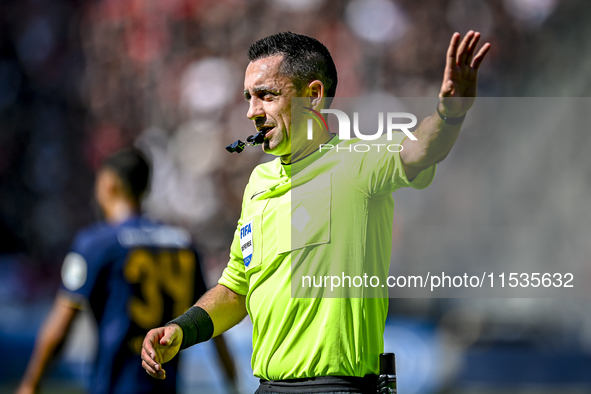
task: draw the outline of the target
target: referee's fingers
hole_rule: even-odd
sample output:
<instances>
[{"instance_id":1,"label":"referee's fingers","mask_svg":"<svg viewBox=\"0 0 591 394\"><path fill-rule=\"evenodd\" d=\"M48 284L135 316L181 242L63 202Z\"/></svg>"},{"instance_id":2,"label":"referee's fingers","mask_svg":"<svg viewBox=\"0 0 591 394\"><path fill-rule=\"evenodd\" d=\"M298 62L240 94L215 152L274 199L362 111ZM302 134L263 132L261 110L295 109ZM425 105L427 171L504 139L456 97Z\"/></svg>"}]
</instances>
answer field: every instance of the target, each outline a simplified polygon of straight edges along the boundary
<instances>
[{"instance_id":1,"label":"referee's fingers","mask_svg":"<svg viewBox=\"0 0 591 394\"><path fill-rule=\"evenodd\" d=\"M459 41L461 36L459 33L455 32L452 36L449 46L448 46L446 62L446 68L450 69L455 66L458 46Z\"/></svg>"},{"instance_id":2,"label":"referee's fingers","mask_svg":"<svg viewBox=\"0 0 591 394\"><path fill-rule=\"evenodd\" d=\"M146 350L148 354L150 354L154 359L156 352L154 346L160 339L163 335L164 330L163 326L159 328L150 330L146 335L144 339L142 344L142 348Z\"/></svg>"},{"instance_id":3,"label":"referee's fingers","mask_svg":"<svg viewBox=\"0 0 591 394\"><path fill-rule=\"evenodd\" d=\"M155 353L152 353L148 351L144 348L142 348L141 355L141 359L148 365L156 371L159 369L159 364L156 362L155 357Z\"/></svg>"},{"instance_id":4,"label":"referee's fingers","mask_svg":"<svg viewBox=\"0 0 591 394\"><path fill-rule=\"evenodd\" d=\"M472 67L478 70L484 58L490 49L491 47L490 43L486 43L480 50L476 56L474 57Z\"/></svg>"},{"instance_id":5,"label":"referee's fingers","mask_svg":"<svg viewBox=\"0 0 591 394\"><path fill-rule=\"evenodd\" d=\"M145 349L142 349L142 365L146 371L154 373L158 373L161 367L160 366L153 357L148 354Z\"/></svg>"},{"instance_id":6,"label":"referee's fingers","mask_svg":"<svg viewBox=\"0 0 591 394\"><path fill-rule=\"evenodd\" d=\"M153 344L157 344L162 334L159 331L163 330L163 328L157 328L149 331L146 335L142 344L141 357L148 365L156 371L158 371L159 367L158 363L156 361L156 351Z\"/></svg>"},{"instance_id":7,"label":"referee's fingers","mask_svg":"<svg viewBox=\"0 0 591 394\"><path fill-rule=\"evenodd\" d=\"M174 339L172 338L176 335L176 331L174 330L170 330L159 340L160 345L167 346L171 345L172 344Z\"/></svg>"},{"instance_id":8,"label":"referee's fingers","mask_svg":"<svg viewBox=\"0 0 591 394\"><path fill-rule=\"evenodd\" d=\"M165 379L165 371L163 370L156 371L152 368L144 361L142 361L142 366L150 376L151 376L158 379Z\"/></svg>"},{"instance_id":9,"label":"referee's fingers","mask_svg":"<svg viewBox=\"0 0 591 394\"><path fill-rule=\"evenodd\" d=\"M141 354L142 362L142 366L150 376L161 379L165 379L165 371L160 364L155 361L153 356L152 356L143 348Z\"/></svg>"}]
</instances>

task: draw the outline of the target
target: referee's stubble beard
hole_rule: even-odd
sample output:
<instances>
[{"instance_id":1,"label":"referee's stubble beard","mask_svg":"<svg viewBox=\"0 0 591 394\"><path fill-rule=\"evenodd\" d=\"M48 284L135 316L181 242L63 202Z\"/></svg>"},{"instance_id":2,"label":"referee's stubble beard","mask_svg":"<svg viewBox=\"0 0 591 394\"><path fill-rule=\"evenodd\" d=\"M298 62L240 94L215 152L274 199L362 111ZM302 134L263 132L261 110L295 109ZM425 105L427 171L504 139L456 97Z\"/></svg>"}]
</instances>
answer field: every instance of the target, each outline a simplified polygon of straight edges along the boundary
<instances>
[{"instance_id":1,"label":"referee's stubble beard","mask_svg":"<svg viewBox=\"0 0 591 394\"><path fill-rule=\"evenodd\" d=\"M305 97L309 95L310 91L321 98L324 92L322 82L314 81L303 91L298 91L290 78L280 73L280 67L283 60L283 55L274 55L250 62L245 72L244 91L245 98L249 103L247 117L252 120L257 131L265 131L265 139L263 145L264 152L281 157L282 164L292 163L291 99L295 97ZM317 141L309 141L304 138L306 130L300 130L302 145L298 147L298 156L303 157L317 150L318 145Z\"/></svg>"}]
</instances>

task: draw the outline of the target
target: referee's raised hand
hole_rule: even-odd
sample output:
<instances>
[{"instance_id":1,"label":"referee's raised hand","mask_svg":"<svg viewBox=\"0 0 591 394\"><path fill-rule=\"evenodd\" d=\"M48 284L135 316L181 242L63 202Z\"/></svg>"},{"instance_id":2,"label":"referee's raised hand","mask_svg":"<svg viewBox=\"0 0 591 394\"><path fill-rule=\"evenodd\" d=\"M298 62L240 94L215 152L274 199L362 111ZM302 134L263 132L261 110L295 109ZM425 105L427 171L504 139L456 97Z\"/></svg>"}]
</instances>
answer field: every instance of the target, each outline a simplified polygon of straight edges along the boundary
<instances>
[{"instance_id":1,"label":"referee's raised hand","mask_svg":"<svg viewBox=\"0 0 591 394\"><path fill-rule=\"evenodd\" d=\"M183 337L183 332L181 328L175 324L150 330L147 334L143 341L141 354L142 362L142 366L147 372L151 376L158 379L166 379L166 373L161 364L169 361L179 352Z\"/></svg>"},{"instance_id":2,"label":"referee's raised hand","mask_svg":"<svg viewBox=\"0 0 591 394\"><path fill-rule=\"evenodd\" d=\"M453 34L447 52L446 64L441 88L439 96L440 100L439 110L444 116L454 118L462 117L472 106L475 100L477 89L477 82L478 70L491 45L487 43L475 54L480 37L480 32L469 31L460 43L461 35L457 32Z\"/></svg>"}]
</instances>

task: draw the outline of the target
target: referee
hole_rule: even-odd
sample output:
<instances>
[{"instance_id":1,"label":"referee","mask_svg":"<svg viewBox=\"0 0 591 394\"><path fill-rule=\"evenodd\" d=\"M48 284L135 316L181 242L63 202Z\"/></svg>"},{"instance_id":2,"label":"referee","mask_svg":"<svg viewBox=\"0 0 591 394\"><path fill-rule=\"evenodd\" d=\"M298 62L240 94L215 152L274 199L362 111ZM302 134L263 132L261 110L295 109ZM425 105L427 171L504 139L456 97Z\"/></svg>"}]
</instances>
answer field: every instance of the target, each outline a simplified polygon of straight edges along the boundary
<instances>
[{"instance_id":1,"label":"referee","mask_svg":"<svg viewBox=\"0 0 591 394\"><path fill-rule=\"evenodd\" d=\"M388 304L388 298L291 298L292 269L316 270L308 275L326 274L330 261L339 261L355 272L363 272L367 264L378 265L387 273L391 245L393 206L392 191L402 187L425 188L435 175L435 164L446 157L459 134L463 119L475 101L478 69L490 47L488 43L476 52L480 34L470 30L463 39L457 32L452 37L448 50L439 103L433 114L421 121L412 140L401 133L394 133L390 144L399 144L404 148L399 152L387 151L346 154L347 149L360 140L341 141L325 128L315 130L312 140L305 140L306 130L291 128L291 98L305 97L315 112L328 107L337 87L336 67L326 47L313 38L288 32L275 34L255 42L248 51L250 62L245 72L244 95L249 104L248 115L257 130L265 133L263 151L279 157L255 168L245 190L241 214L230 251L230 259L218 284L183 315L164 326L149 331L143 342L142 365L151 376L161 379L167 377L163 366L181 350L221 334L249 315L253 324L252 372L262 381L256 393L376 393L379 353L383 352L383 336ZM318 150L320 143L344 149Z\"/></svg>"}]
</instances>

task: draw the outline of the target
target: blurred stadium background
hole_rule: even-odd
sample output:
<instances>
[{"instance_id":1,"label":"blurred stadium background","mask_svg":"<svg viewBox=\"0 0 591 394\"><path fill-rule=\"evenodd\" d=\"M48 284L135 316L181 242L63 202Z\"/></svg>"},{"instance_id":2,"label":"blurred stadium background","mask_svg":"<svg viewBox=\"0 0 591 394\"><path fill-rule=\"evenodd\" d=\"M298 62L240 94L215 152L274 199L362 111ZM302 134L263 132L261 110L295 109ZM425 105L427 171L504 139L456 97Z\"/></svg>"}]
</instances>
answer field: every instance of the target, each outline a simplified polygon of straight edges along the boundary
<instances>
[{"instance_id":1,"label":"blurred stadium background","mask_svg":"<svg viewBox=\"0 0 591 394\"><path fill-rule=\"evenodd\" d=\"M152 155L156 172L146 210L152 216L185 226L193 233L203 255L208 284L213 285L223 270L248 174L263 158L258 149L248 149L239 156L226 154L223 146L252 132L241 90L248 46L257 39L284 29L311 35L328 45L339 70L338 96L387 95L401 97L435 97L439 91L446 47L453 31L480 30L493 47L481 70L480 96L512 96L587 97L591 91L591 3L574 0L184 0L4 0L0 2L0 350L0 393L11 392L24 370L36 333L58 287L61 262L76 231L97 218L92 202L93 173L104 156L132 142ZM547 144L502 144L502 153L486 151L474 129L462 140L441 168L433 186L423 192L400 191L395 221L395 264L410 264L425 253L425 246L413 241L412 235L428 232L445 258L491 270L490 248L505 245L506 237L516 235L505 259L534 258L550 266L555 259L568 258L590 265L588 194L591 190L591 140L585 128L543 134L554 141L572 141L562 145L551 175L562 175L558 186L551 182L545 162ZM402 393L591 393L591 309L586 299L392 299L385 348L397 352ZM82 392L93 350L91 320L86 316L45 382L46 392ZM182 387L184 393L223 392L211 351L206 343L186 353ZM250 376L250 322L244 322L228 334L241 371L243 392L253 392L257 381ZM486 239L464 243L462 237L476 229L488 228ZM514 167L494 166L514 157ZM460 218L461 231L447 227ZM548 210L562 200L561 210ZM495 160L478 160L496 154Z\"/></svg>"}]
</instances>

